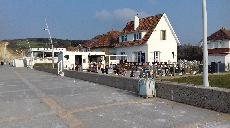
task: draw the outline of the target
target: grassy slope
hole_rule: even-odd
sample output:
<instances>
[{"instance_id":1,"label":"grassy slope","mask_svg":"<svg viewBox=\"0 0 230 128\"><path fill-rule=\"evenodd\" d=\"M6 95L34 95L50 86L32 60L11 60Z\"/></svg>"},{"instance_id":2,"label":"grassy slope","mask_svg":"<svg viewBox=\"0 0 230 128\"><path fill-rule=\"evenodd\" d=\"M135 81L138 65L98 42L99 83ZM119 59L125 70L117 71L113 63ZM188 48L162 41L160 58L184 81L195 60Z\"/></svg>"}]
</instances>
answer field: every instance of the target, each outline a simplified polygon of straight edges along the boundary
<instances>
[{"instance_id":1,"label":"grassy slope","mask_svg":"<svg viewBox=\"0 0 230 128\"><path fill-rule=\"evenodd\" d=\"M230 74L228 73L222 73L220 74L209 74L209 84L211 87L215 87L228 88L230 89ZM163 79L161 80L173 81L171 82L186 83L198 85L202 85L203 77L202 75L196 75L192 76L188 76L176 77L172 79Z\"/></svg>"},{"instance_id":2,"label":"grassy slope","mask_svg":"<svg viewBox=\"0 0 230 128\"><path fill-rule=\"evenodd\" d=\"M32 48L44 47L48 47L43 43L41 43L30 41L29 43L26 41L18 41L17 44L22 47L25 48L29 48L29 46Z\"/></svg>"}]
</instances>

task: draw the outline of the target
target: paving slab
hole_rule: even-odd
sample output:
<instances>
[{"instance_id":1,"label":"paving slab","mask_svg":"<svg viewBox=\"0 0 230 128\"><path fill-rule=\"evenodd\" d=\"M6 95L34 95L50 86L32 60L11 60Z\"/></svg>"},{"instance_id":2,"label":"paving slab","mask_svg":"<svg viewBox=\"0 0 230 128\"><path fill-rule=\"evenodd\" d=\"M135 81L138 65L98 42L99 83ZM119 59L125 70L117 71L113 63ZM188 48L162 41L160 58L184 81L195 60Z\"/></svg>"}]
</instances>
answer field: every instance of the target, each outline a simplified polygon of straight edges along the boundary
<instances>
[{"instance_id":1,"label":"paving slab","mask_svg":"<svg viewBox=\"0 0 230 128\"><path fill-rule=\"evenodd\" d=\"M4 65L0 67L0 128L80 128L148 128L152 127L157 128L209 128L230 128L230 115L196 107L166 100L158 98L153 98L145 99L140 97L135 93L114 88L99 84L67 77L63 77L48 73L26 68L17 68Z\"/></svg>"}]
</instances>

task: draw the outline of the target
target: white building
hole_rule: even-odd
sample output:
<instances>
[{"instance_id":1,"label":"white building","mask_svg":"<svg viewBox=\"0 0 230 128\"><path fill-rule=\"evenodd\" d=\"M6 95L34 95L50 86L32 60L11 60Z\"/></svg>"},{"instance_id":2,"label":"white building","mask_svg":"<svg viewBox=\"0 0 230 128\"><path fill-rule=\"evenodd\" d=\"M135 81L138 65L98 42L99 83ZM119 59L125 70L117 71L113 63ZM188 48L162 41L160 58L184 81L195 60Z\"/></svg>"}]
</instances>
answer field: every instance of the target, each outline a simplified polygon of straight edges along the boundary
<instances>
[{"instance_id":1,"label":"white building","mask_svg":"<svg viewBox=\"0 0 230 128\"><path fill-rule=\"evenodd\" d=\"M128 62L141 62L143 63L148 62L152 63L153 62L165 62L169 63L173 62L177 62L177 46L181 44L180 43L165 13L164 14L160 14L140 19L139 19L137 15L135 16L134 21L132 21L128 22L122 32L119 36L119 41L120 42L115 45L116 49L116 54L119 55L125 54L129 56L127 58Z\"/></svg>"},{"instance_id":2,"label":"white building","mask_svg":"<svg viewBox=\"0 0 230 128\"><path fill-rule=\"evenodd\" d=\"M225 63L226 67L230 64L230 31L225 29L226 28L221 28L221 29L210 35L208 38L207 47L208 45L208 63L210 66L211 62L221 63Z\"/></svg>"},{"instance_id":3,"label":"white building","mask_svg":"<svg viewBox=\"0 0 230 128\"><path fill-rule=\"evenodd\" d=\"M82 70L88 69L91 63L92 64L98 64L100 60L101 69L102 68L105 68L105 52L76 52L70 51L66 51L64 52L60 52L58 56L58 62L61 63L62 67L62 69L74 69L76 65L77 65L81 66Z\"/></svg>"},{"instance_id":4,"label":"white building","mask_svg":"<svg viewBox=\"0 0 230 128\"><path fill-rule=\"evenodd\" d=\"M25 68L27 65L27 67L31 65L32 63L32 67L35 63L52 63L52 49L50 48L31 48L28 50L29 56L30 57L24 58L24 62ZM58 53L62 51L63 52L67 51L66 50L66 48L55 48L53 49L54 53L54 63L57 63L58 61Z\"/></svg>"}]
</instances>

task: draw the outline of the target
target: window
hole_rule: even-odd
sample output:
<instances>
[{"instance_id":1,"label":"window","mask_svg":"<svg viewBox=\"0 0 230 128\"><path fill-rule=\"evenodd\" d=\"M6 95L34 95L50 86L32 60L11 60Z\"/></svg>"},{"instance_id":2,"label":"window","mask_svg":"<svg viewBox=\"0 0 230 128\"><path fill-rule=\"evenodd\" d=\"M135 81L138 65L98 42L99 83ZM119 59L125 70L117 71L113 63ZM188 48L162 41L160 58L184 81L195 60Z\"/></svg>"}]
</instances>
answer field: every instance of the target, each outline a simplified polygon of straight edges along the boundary
<instances>
[{"instance_id":1,"label":"window","mask_svg":"<svg viewBox=\"0 0 230 128\"><path fill-rule=\"evenodd\" d=\"M125 56L121 56L121 59L124 60L125 60ZM121 52L121 55L125 55L125 52Z\"/></svg>"},{"instance_id":2,"label":"window","mask_svg":"<svg viewBox=\"0 0 230 128\"><path fill-rule=\"evenodd\" d=\"M141 62L144 63L145 63L145 52L142 52L141 57Z\"/></svg>"},{"instance_id":3,"label":"window","mask_svg":"<svg viewBox=\"0 0 230 128\"><path fill-rule=\"evenodd\" d=\"M124 41L127 41L127 35L124 36Z\"/></svg>"},{"instance_id":4,"label":"window","mask_svg":"<svg viewBox=\"0 0 230 128\"><path fill-rule=\"evenodd\" d=\"M160 51L154 51L154 62L160 62Z\"/></svg>"},{"instance_id":5,"label":"window","mask_svg":"<svg viewBox=\"0 0 230 128\"><path fill-rule=\"evenodd\" d=\"M161 40L166 40L166 30L161 30Z\"/></svg>"},{"instance_id":6,"label":"window","mask_svg":"<svg viewBox=\"0 0 230 128\"><path fill-rule=\"evenodd\" d=\"M121 42L124 42L124 36L121 36Z\"/></svg>"},{"instance_id":7,"label":"window","mask_svg":"<svg viewBox=\"0 0 230 128\"><path fill-rule=\"evenodd\" d=\"M141 33L137 34L139 35L139 38L137 39L141 39Z\"/></svg>"},{"instance_id":8,"label":"window","mask_svg":"<svg viewBox=\"0 0 230 128\"><path fill-rule=\"evenodd\" d=\"M145 63L145 52L139 51L137 53L137 62L140 63Z\"/></svg>"},{"instance_id":9,"label":"window","mask_svg":"<svg viewBox=\"0 0 230 128\"><path fill-rule=\"evenodd\" d=\"M127 41L127 35L123 35L122 37L121 35L121 42Z\"/></svg>"},{"instance_id":10,"label":"window","mask_svg":"<svg viewBox=\"0 0 230 128\"><path fill-rule=\"evenodd\" d=\"M136 33L138 34L134 34L134 42L136 40L140 40L141 38L141 33Z\"/></svg>"}]
</instances>

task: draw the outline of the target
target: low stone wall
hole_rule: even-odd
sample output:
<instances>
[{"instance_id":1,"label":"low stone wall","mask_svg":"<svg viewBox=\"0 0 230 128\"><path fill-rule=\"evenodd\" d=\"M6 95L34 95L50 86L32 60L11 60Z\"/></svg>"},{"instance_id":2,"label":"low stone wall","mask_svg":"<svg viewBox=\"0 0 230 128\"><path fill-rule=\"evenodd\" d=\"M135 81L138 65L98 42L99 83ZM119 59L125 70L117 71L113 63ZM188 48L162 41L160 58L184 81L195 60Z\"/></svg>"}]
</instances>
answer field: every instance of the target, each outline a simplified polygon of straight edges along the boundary
<instances>
[{"instance_id":1,"label":"low stone wall","mask_svg":"<svg viewBox=\"0 0 230 128\"><path fill-rule=\"evenodd\" d=\"M122 89L130 91L137 92L138 88L137 87L138 79L131 78L127 78L118 76L114 76L102 74L87 72L69 71L65 70L64 73L65 76L79 79L92 82L97 83L104 85L105 85Z\"/></svg>"},{"instance_id":2,"label":"low stone wall","mask_svg":"<svg viewBox=\"0 0 230 128\"><path fill-rule=\"evenodd\" d=\"M59 71L55 68L50 68L38 67L34 66L33 69L46 72L54 74L57 74L58 72Z\"/></svg>"},{"instance_id":3,"label":"low stone wall","mask_svg":"<svg viewBox=\"0 0 230 128\"><path fill-rule=\"evenodd\" d=\"M212 87L194 86L196 85L181 83L183 84L173 82L165 81L156 81L156 96L162 98L177 102L183 103L213 110L226 113L230 113L230 89L225 89ZM116 76L112 76L103 74L99 74L87 72L81 72L77 71L65 70L64 73L65 76L83 80L101 84L126 90L136 92L138 92L138 79ZM41 68L36 67L34 69L51 73L56 74L57 74L57 69Z\"/></svg>"},{"instance_id":4,"label":"low stone wall","mask_svg":"<svg viewBox=\"0 0 230 128\"><path fill-rule=\"evenodd\" d=\"M156 83L157 97L158 97L174 101L191 105L195 106L209 109L217 111L226 113L230 113L230 89L226 89L214 87L205 87L201 86L203 85L197 86L191 84L168 82L161 81L157 81Z\"/></svg>"}]
</instances>

